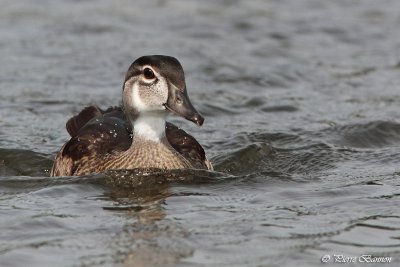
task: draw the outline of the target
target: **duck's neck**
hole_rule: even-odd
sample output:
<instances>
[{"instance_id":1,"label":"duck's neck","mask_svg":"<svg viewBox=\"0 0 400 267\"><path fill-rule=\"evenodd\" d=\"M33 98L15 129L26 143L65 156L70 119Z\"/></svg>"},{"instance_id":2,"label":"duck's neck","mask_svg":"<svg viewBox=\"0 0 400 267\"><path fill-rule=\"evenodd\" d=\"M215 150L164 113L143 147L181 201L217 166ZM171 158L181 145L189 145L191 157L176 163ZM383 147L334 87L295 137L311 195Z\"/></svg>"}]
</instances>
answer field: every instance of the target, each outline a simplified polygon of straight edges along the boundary
<instances>
[{"instance_id":1,"label":"duck's neck","mask_svg":"<svg viewBox=\"0 0 400 267\"><path fill-rule=\"evenodd\" d=\"M114 159L109 161L110 168L117 169L151 168L170 169L191 168L191 163L187 160L174 149L169 142L166 136L165 129L165 123L166 113L161 113L145 114L141 114L135 119L131 121L133 128L133 138L132 143L129 149L121 153L116 155Z\"/></svg>"},{"instance_id":2,"label":"duck's neck","mask_svg":"<svg viewBox=\"0 0 400 267\"><path fill-rule=\"evenodd\" d=\"M150 141L159 142L165 135L165 124L166 114L159 112L155 113L147 113L139 115L132 123L134 131L134 138L142 139Z\"/></svg>"}]
</instances>

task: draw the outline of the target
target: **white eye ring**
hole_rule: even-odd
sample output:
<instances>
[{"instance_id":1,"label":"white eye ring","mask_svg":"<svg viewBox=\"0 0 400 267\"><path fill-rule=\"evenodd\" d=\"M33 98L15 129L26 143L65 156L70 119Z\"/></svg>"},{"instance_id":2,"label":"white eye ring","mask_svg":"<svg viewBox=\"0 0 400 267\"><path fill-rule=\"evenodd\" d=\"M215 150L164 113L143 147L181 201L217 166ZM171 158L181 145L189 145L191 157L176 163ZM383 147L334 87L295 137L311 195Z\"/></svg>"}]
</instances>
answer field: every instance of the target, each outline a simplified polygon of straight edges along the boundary
<instances>
[{"instance_id":1,"label":"white eye ring","mask_svg":"<svg viewBox=\"0 0 400 267\"><path fill-rule=\"evenodd\" d=\"M156 78L156 77L153 70L150 68L149 67L145 67L143 70L143 74L144 78L148 80L152 80Z\"/></svg>"}]
</instances>

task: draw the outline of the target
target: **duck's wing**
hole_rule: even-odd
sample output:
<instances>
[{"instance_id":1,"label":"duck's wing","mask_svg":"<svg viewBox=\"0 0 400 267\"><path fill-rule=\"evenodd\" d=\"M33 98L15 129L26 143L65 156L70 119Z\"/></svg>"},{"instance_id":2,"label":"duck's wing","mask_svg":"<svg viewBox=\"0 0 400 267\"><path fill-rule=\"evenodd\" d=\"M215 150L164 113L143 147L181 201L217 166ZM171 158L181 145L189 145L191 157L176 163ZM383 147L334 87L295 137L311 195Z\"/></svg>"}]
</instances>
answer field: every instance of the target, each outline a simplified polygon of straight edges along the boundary
<instances>
[{"instance_id":1,"label":"duck's wing","mask_svg":"<svg viewBox=\"0 0 400 267\"><path fill-rule=\"evenodd\" d=\"M91 106L84 109L77 115L68 120L66 126L67 130L72 137L61 149L57 155L51 171L51 176L70 176L75 174L76 168L89 159L100 158L107 154L127 150L130 146L132 142L131 132L131 128L124 115L120 107L116 107L110 108L104 111L95 106Z\"/></svg>"},{"instance_id":2,"label":"duck's wing","mask_svg":"<svg viewBox=\"0 0 400 267\"><path fill-rule=\"evenodd\" d=\"M121 107L110 107L104 111L96 106L88 106L81 111L78 115L74 116L68 120L66 124L66 128L71 137L77 136L80 130L90 121L94 118L103 117L101 116L108 117L114 117L124 121L126 121L126 117L123 112ZM129 124L126 125L130 128ZM94 122L90 124L95 124Z\"/></svg>"},{"instance_id":3,"label":"duck's wing","mask_svg":"<svg viewBox=\"0 0 400 267\"><path fill-rule=\"evenodd\" d=\"M89 106L85 108L84 108L78 115L74 116L68 120L66 124L66 128L71 137L72 137L76 136L81 128L88 122L93 118L96 117L100 116L104 113L103 112L102 110L95 106Z\"/></svg>"},{"instance_id":4,"label":"duck's wing","mask_svg":"<svg viewBox=\"0 0 400 267\"><path fill-rule=\"evenodd\" d=\"M213 167L211 163L207 158L204 151L203 147L199 144L195 138L173 124L168 122L166 124L166 136L169 142L172 146L178 152L191 163L194 168L202 169L213 170Z\"/></svg>"}]
</instances>

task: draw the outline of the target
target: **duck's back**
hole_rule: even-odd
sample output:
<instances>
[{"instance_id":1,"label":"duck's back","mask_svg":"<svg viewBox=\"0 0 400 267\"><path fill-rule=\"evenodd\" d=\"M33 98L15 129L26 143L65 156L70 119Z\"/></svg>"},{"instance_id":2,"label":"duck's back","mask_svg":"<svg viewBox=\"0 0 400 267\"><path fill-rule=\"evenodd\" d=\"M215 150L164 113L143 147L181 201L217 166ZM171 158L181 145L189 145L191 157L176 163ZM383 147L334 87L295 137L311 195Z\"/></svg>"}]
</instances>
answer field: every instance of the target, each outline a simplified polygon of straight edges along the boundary
<instances>
[{"instance_id":1,"label":"duck's back","mask_svg":"<svg viewBox=\"0 0 400 267\"><path fill-rule=\"evenodd\" d=\"M104 111L94 106L90 106L81 111L80 113L69 120L66 125L67 130L72 137L61 149L57 155L50 176L70 176L103 171L105 161L112 155L117 155L129 149L132 143L132 129L121 108L118 107L110 108ZM167 122L166 127L166 137L171 146L192 165L192 168L205 169L212 169L212 165L207 159L205 155L204 150L198 142L193 137L174 125Z\"/></svg>"}]
</instances>

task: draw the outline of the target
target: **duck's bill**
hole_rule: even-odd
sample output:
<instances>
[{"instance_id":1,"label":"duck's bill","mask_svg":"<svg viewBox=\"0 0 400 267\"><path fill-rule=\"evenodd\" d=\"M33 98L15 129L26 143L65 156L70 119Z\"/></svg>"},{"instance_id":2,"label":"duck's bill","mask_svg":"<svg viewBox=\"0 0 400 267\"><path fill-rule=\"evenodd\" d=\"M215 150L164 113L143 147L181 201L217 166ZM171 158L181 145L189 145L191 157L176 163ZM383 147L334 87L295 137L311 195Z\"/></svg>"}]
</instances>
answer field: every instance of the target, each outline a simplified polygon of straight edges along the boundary
<instances>
[{"instance_id":1,"label":"duck's bill","mask_svg":"<svg viewBox=\"0 0 400 267\"><path fill-rule=\"evenodd\" d=\"M184 118L193 122L199 126L202 126L204 119L199 113L192 105L186 92L186 90L183 92L176 87L172 85L172 88L170 88L167 102L165 105L166 108L176 114Z\"/></svg>"}]
</instances>

